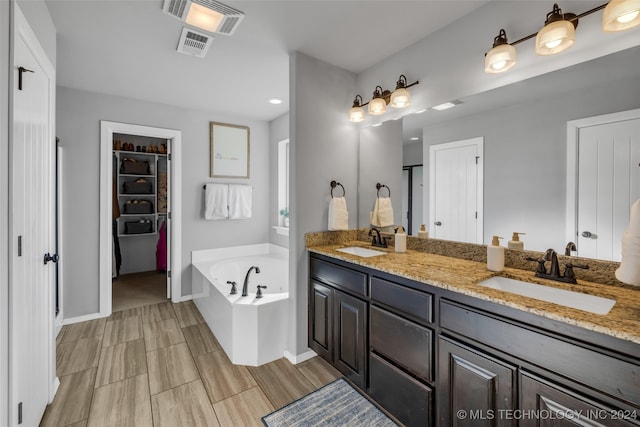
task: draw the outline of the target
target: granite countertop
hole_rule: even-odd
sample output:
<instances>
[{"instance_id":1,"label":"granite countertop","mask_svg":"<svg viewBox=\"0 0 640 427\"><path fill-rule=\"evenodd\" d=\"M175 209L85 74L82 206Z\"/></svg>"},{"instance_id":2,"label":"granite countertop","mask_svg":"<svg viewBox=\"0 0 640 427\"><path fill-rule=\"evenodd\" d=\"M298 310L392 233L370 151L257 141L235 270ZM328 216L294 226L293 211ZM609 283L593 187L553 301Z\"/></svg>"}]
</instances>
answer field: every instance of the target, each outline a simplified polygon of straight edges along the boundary
<instances>
[{"instance_id":1,"label":"granite countertop","mask_svg":"<svg viewBox=\"0 0 640 427\"><path fill-rule=\"evenodd\" d=\"M384 255L366 258L337 251L336 249L352 246L372 248L371 244L356 240L338 244L316 245L307 246L309 251L345 261L459 293L511 307L608 335L640 344L640 290L619 287L579 280L577 285L566 284L534 277L534 272L512 268L507 268L499 273L488 271L484 263L477 262L412 250L408 250L404 253L395 253L392 247L387 249L371 248L388 252ZM600 315L480 286L478 282L497 275L612 299L617 302L608 314Z\"/></svg>"}]
</instances>

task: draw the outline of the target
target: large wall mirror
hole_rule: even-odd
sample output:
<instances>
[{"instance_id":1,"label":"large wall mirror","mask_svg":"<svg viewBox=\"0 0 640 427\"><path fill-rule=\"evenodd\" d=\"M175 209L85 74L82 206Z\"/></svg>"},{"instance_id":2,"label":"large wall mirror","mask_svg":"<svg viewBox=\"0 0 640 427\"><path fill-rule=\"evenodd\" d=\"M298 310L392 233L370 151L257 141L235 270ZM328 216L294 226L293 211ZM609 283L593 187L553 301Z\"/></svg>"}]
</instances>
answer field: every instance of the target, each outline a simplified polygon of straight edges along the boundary
<instances>
[{"instance_id":1,"label":"large wall mirror","mask_svg":"<svg viewBox=\"0 0 640 427\"><path fill-rule=\"evenodd\" d=\"M463 103L455 108L441 112L429 111L420 115L404 116L403 121L404 139L408 140L419 128L423 136L423 158L412 163L425 165L423 195L423 221L431 230L435 225L429 223L429 146L479 137L484 137L484 164L483 243L487 243L493 235L503 236L506 242L514 231L524 232L525 249L541 251L551 247L562 254L568 241L567 220L567 192L577 190L567 189L567 123L575 120L640 108L640 46L629 49L494 90L460 99ZM360 170L385 166L383 158L380 165L360 163ZM401 179L403 169L397 168L397 176Z\"/></svg>"}]
</instances>

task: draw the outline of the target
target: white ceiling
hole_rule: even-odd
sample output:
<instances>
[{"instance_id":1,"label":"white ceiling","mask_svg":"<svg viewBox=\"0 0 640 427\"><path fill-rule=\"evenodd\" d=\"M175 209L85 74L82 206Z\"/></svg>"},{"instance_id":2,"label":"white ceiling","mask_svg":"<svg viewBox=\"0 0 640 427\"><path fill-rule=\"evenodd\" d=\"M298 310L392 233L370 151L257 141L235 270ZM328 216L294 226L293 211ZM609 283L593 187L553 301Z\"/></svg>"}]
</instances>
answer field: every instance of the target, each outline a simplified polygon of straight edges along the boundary
<instances>
[{"instance_id":1,"label":"white ceiling","mask_svg":"<svg viewBox=\"0 0 640 427\"><path fill-rule=\"evenodd\" d=\"M184 23L162 12L162 0L45 0L58 33L57 46L57 79L60 86L116 95L199 110L218 111L258 120L271 120L289 110L289 52L298 51L357 74L483 5L488 0L414 0L410 1L354 0L222 1L228 5L242 11L247 15L233 36L216 35L207 56L202 59L176 53L177 44ZM275 107L266 101L273 97L283 98L284 103Z\"/></svg>"}]
</instances>

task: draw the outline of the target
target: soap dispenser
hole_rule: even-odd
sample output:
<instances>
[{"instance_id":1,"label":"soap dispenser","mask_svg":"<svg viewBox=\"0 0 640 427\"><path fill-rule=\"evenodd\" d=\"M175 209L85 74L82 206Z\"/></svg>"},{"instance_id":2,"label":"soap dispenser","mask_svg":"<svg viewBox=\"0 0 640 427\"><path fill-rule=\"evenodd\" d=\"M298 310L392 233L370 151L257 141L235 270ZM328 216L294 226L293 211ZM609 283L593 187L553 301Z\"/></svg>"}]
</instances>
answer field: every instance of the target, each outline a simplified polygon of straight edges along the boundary
<instances>
[{"instance_id":1,"label":"soap dispenser","mask_svg":"<svg viewBox=\"0 0 640 427\"><path fill-rule=\"evenodd\" d=\"M517 250L521 251L524 250L524 243L519 239L519 235L523 235L527 233L519 232L513 232L512 237L512 241L511 239L508 243L508 249L513 250Z\"/></svg>"},{"instance_id":2,"label":"soap dispenser","mask_svg":"<svg viewBox=\"0 0 640 427\"><path fill-rule=\"evenodd\" d=\"M504 270L505 248L500 245L499 239L503 238L494 235L492 239L491 245L487 245L487 266L488 270L492 271L499 272Z\"/></svg>"},{"instance_id":3,"label":"soap dispenser","mask_svg":"<svg viewBox=\"0 0 640 427\"><path fill-rule=\"evenodd\" d=\"M427 239L429 236L428 232L425 227L425 224L421 224L420 230L418 232L418 238L420 238Z\"/></svg>"},{"instance_id":4,"label":"soap dispenser","mask_svg":"<svg viewBox=\"0 0 640 427\"><path fill-rule=\"evenodd\" d=\"M406 240L407 236L403 227L401 226L395 229L395 252L397 252L401 253L406 252Z\"/></svg>"}]
</instances>

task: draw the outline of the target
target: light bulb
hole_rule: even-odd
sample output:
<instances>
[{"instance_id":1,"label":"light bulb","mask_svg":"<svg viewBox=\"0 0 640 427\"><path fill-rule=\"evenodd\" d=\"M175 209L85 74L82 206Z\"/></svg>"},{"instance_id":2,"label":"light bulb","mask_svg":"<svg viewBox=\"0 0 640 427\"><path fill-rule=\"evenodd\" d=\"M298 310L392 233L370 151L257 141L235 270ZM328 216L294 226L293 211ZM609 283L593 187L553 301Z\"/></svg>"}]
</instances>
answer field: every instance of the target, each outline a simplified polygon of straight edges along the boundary
<instances>
[{"instance_id":1,"label":"light bulb","mask_svg":"<svg viewBox=\"0 0 640 427\"><path fill-rule=\"evenodd\" d=\"M621 23L627 23L632 21L636 18L637 18L640 13L640 10L635 10L637 11L632 11L620 16L616 18L617 21Z\"/></svg>"},{"instance_id":2,"label":"light bulb","mask_svg":"<svg viewBox=\"0 0 640 427\"><path fill-rule=\"evenodd\" d=\"M550 41L546 43L545 44L546 47L550 49L556 48L557 47L561 44L562 40L558 39L559 40Z\"/></svg>"},{"instance_id":3,"label":"light bulb","mask_svg":"<svg viewBox=\"0 0 640 427\"><path fill-rule=\"evenodd\" d=\"M493 63L491 66L494 70L499 70L505 67L507 61L498 61L500 62Z\"/></svg>"}]
</instances>

